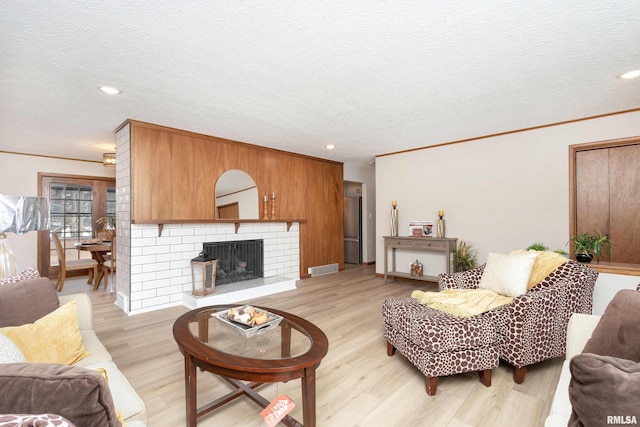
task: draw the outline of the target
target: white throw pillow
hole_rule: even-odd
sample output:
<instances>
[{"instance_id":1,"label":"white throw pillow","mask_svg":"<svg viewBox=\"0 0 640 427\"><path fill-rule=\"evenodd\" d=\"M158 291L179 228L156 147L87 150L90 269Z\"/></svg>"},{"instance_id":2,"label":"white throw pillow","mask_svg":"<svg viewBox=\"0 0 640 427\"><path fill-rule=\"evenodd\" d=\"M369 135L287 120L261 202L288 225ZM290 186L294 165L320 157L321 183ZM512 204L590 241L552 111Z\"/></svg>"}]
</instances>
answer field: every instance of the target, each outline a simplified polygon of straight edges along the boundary
<instances>
[{"instance_id":1,"label":"white throw pillow","mask_svg":"<svg viewBox=\"0 0 640 427\"><path fill-rule=\"evenodd\" d=\"M494 253L489 253L482 277L479 285L481 288L490 290L502 295L514 297L520 296L527 292L527 287L538 252L530 252L521 254L511 254L507 255Z\"/></svg>"},{"instance_id":2,"label":"white throw pillow","mask_svg":"<svg viewBox=\"0 0 640 427\"><path fill-rule=\"evenodd\" d=\"M23 354L18 347L14 344L12 340L5 335L0 332L0 363L25 363L26 360Z\"/></svg>"}]
</instances>

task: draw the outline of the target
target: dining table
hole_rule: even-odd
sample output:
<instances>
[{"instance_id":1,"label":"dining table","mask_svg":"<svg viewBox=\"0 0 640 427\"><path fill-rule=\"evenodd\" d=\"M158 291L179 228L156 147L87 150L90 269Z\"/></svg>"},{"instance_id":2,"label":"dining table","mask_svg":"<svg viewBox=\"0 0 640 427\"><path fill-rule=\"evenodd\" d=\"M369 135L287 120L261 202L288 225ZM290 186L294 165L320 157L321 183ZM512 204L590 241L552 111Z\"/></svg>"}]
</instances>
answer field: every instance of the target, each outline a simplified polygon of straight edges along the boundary
<instances>
[{"instance_id":1,"label":"dining table","mask_svg":"<svg viewBox=\"0 0 640 427\"><path fill-rule=\"evenodd\" d=\"M104 276L104 271L103 266L106 260L105 256L111 251L111 241L102 241L94 242L88 241L86 242L79 242L75 244L76 248L82 251L89 251L92 257L98 264L98 268L97 277L94 278L94 290L99 289L102 280Z\"/></svg>"}]
</instances>

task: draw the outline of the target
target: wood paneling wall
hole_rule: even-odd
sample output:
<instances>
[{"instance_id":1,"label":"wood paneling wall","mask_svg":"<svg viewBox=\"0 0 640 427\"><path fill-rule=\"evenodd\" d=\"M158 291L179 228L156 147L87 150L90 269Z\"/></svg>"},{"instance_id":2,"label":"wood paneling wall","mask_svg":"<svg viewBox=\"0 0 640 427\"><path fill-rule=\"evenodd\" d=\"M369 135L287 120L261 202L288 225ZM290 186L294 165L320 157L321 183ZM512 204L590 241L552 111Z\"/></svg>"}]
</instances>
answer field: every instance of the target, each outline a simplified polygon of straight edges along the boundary
<instances>
[{"instance_id":1,"label":"wood paneling wall","mask_svg":"<svg viewBox=\"0 0 640 427\"><path fill-rule=\"evenodd\" d=\"M588 231L598 231L609 236L613 243L613 253L610 260L607 253L602 260L626 264L640 264L640 253L637 249L640 243L640 209L638 209L638 200L640 196L640 173L638 167L640 163L640 137L628 138L570 146L570 170L574 171L575 178L572 182L571 199L573 203L571 229L572 234Z\"/></svg>"},{"instance_id":2,"label":"wood paneling wall","mask_svg":"<svg viewBox=\"0 0 640 427\"><path fill-rule=\"evenodd\" d=\"M136 223L190 222L215 220L215 183L226 170L238 169L250 174L256 183L260 200L266 194L276 193L276 218L305 220L300 225L300 276L305 278L309 267L337 262L343 269L343 167L342 163L290 153L235 141L129 120L131 127L131 189L132 221Z\"/></svg>"}]
</instances>

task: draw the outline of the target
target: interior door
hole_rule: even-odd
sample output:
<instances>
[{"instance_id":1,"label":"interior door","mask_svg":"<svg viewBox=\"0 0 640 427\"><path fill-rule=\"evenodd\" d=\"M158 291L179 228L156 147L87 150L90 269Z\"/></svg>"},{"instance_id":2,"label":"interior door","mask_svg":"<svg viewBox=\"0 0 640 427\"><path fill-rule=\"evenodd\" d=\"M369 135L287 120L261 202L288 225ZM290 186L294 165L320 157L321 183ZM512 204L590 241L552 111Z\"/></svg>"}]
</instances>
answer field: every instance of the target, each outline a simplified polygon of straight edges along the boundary
<instances>
[{"instance_id":1,"label":"interior door","mask_svg":"<svg viewBox=\"0 0 640 427\"><path fill-rule=\"evenodd\" d=\"M221 206L218 206L218 219L239 219L239 204L236 202Z\"/></svg>"}]
</instances>

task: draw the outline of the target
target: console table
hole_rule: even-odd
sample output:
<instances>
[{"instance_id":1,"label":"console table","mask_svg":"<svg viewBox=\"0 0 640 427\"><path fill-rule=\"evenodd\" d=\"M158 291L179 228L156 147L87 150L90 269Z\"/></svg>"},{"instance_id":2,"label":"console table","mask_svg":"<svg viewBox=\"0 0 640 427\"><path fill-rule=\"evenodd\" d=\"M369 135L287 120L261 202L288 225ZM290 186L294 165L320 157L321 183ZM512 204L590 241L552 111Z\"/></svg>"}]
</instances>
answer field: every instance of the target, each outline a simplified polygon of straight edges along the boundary
<instances>
[{"instance_id":1,"label":"console table","mask_svg":"<svg viewBox=\"0 0 640 427\"><path fill-rule=\"evenodd\" d=\"M386 284L388 276L435 282L438 280L437 276L413 276L409 273L405 273L396 271L396 249L429 252L440 252L447 256L446 269L446 273L451 273L451 255L455 252L457 245L457 238L414 237L383 236L384 242L384 279ZM391 250L391 272L388 268L388 254L390 248Z\"/></svg>"}]
</instances>

